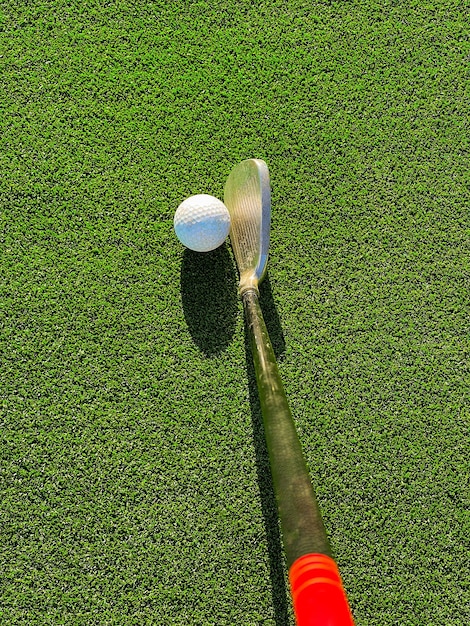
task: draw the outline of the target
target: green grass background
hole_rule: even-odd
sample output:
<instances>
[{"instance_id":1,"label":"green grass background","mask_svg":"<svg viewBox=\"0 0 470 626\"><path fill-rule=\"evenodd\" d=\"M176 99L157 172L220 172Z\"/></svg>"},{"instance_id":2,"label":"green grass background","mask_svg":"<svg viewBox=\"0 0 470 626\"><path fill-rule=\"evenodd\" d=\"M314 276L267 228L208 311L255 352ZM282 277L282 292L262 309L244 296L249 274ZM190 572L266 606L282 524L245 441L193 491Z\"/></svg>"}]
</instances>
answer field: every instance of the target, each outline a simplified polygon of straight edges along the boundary
<instances>
[{"instance_id":1,"label":"green grass background","mask_svg":"<svg viewBox=\"0 0 470 626\"><path fill-rule=\"evenodd\" d=\"M267 0L101 2L0 2L0 296L1 396L0 623L7 625L293 625L251 362L236 290L237 272L229 245L205 256L183 250L172 231L173 211L186 196L203 192L222 197L225 179L236 162L251 157L265 158L271 171L273 214L269 278L262 288L263 304L286 389L357 626L463 626L469 623L469 300L470 253L469 182L469 4L455 0L318 2Z\"/></svg>"}]
</instances>

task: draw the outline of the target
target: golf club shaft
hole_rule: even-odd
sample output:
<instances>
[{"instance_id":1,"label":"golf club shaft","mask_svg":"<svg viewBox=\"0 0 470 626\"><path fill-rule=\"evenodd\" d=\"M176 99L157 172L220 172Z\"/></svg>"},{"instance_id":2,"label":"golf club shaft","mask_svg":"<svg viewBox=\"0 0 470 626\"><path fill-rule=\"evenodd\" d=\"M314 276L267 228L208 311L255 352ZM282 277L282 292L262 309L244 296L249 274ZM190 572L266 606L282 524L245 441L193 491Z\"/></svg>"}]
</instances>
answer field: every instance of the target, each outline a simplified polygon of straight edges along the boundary
<instances>
[{"instance_id":1,"label":"golf club shaft","mask_svg":"<svg viewBox=\"0 0 470 626\"><path fill-rule=\"evenodd\" d=\"M289 569L295 612L299 626L327 624L331 626L353 625L352 619L336 565L332 559L331 550L284 390L256 291L251 289L243 292L242 297L253 356L267 446L287 563ZM336 604L332 609L325 605Z\"/></svg>"}]
</instances>

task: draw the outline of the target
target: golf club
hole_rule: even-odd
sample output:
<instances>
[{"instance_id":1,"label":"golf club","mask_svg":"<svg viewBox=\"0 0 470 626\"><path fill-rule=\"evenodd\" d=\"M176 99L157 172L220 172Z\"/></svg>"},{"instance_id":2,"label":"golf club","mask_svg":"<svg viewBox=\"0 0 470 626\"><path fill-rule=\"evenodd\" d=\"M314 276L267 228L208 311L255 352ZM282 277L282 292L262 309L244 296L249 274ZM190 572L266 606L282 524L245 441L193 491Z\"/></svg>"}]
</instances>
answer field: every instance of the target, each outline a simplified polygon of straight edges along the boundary
<instances>
[{"instance_id":1,"label":"golf club","mask_svg":"<svg viewBox=\"0 0 470 626\"><path fill-rule=\"evenodd\" d=\"M253 356L265 434L289 575L294 610L298 626L355 626L352 617L336 563L333 559L329 543L279 373L274 353L260 307L258 286L265 273L268 255L271 209L269 171L265 162L258 159L247 159L234 167L225 183L224 202L230 212L231 222L230 238L240 275L239 292L242 299Z\"/></svg>"}]
</instances>

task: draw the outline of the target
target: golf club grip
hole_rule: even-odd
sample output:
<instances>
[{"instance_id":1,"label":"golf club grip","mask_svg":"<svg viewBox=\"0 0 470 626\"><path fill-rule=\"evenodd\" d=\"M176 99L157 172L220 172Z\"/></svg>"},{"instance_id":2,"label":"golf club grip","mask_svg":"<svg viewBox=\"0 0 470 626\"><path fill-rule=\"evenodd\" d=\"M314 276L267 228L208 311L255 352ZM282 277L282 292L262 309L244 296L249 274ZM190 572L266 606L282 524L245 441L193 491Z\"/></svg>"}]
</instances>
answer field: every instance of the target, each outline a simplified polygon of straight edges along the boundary
<instances>
[{"instance_id":1,"label":"golf club grip","mask_svg":"<svg viewBox=\"0 0 470 626\"><path fill-rule=\"evenodd\" d=\"M278 369L276 360L263 317L257 293L253 290L243 292L242 297L253 356L265 435L288 569L296 618L298 626L350 626L354 624L336 564L332 557L331 550L284 390Z\"/></svg>"}]
</instances>

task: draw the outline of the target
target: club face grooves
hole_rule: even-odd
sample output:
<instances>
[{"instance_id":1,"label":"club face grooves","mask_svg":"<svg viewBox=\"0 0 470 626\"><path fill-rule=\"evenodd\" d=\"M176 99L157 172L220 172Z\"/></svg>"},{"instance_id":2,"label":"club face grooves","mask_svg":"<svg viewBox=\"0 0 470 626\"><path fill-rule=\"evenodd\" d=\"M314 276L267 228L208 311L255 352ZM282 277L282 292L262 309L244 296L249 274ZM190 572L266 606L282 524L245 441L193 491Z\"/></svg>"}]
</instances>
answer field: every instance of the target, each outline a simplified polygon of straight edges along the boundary
<instances>
[{"instance_id":1,"label":"club face grooves","mask_svg":"<svg viewBox=\"0 0 470 626\"><path fill-rule=\"evenodd\" d=\"M240 294L250 288L256 290L265 273L268 254L271 211L269 172L266 163L259 159L247 159L234 167L227 180L224 193L224 202L228 209L231 217L230 239L240 273Z\"/></svg>"}]
</instances>

